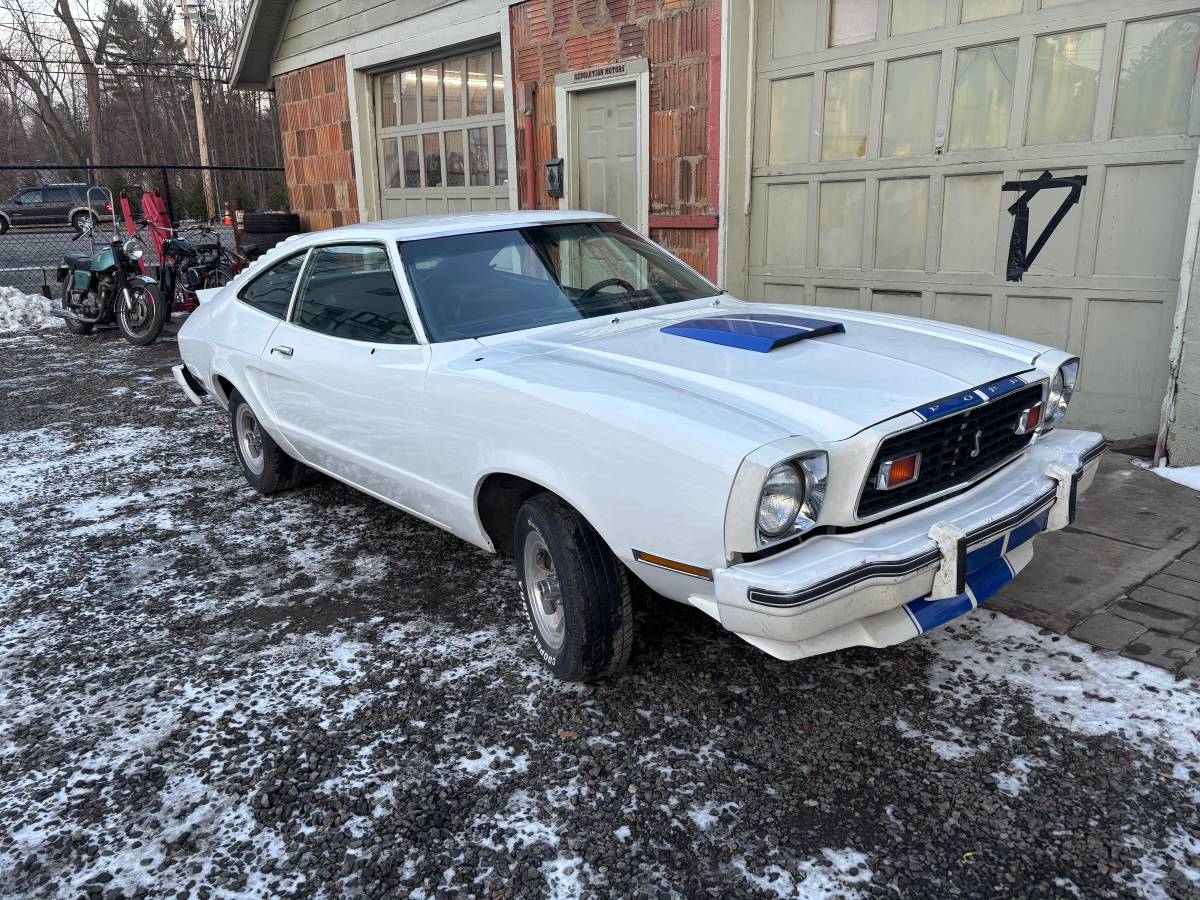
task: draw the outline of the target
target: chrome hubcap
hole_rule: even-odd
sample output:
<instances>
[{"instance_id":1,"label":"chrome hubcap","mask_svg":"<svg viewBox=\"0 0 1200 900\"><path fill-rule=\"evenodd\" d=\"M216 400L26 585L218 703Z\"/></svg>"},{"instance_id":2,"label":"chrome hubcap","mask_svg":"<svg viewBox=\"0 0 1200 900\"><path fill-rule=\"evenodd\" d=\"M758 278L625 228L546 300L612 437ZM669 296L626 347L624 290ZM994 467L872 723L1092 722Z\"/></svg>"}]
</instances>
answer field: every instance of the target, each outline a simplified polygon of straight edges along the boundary
<instances>
[{"instance_id":1,"label":"chrome hubcap","mask_svg":"<svg viewBox=\"0 0 1200 900\"><path fill-rule=\"evenodd\" d=\"M553 560L543 539L536 531L530 531L525 537L523 549L523 564L529 605L535 625L541 637L552 650L559 650L563 645L565 633L565 617L563 611L561 591Z\"/></svg>"},{"instance_id":2,"label":"chrome hubcap","mask_svg":"<svg viewBox=\"0 0 1200 900\"><path fill-rule=\"evenodd\" d=\"M253 474L260 475L264 471L265 461L262 437L257 420L252 410L247 405L243 404L239 407L236 419L236 429L239 452L247 467Z\"/></svg>"}]
</instances>

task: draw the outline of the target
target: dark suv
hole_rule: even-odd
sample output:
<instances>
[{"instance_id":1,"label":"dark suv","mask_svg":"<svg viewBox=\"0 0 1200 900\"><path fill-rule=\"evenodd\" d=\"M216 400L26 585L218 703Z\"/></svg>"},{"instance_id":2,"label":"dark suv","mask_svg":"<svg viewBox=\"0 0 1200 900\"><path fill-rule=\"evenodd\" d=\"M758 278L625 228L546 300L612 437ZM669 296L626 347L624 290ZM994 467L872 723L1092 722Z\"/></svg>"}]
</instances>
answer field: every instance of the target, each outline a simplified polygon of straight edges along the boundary
<instances>
[{"instance_id":1,"label":"dark suv","mask_svg":"<svg viewBox=\"0 0 1200 900\"><path fill-rule=\"evenodd\" d=\"M58 225L68 224L81 233L93 226L100 218L111 216L112 210L106 195L97 190L92 191L90 209L87 196L89 185L85 183L69 183L65 184L49 184L20 190L9 199L0 203L0 235L12 227L26 225Z\"/></svg>"}]
</instances>

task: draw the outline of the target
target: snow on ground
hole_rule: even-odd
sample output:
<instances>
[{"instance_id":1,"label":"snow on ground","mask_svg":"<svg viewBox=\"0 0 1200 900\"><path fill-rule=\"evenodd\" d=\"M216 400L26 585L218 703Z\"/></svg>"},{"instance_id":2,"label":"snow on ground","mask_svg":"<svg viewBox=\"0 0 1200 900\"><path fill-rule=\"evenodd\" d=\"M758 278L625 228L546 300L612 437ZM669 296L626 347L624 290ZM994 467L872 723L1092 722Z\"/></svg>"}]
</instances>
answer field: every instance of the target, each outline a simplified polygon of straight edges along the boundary
<instances>
[{"instance_id":1,"label":"snow on ground","mask_svg":"<svg viewBox=\"0 0 1200 900\"><path fill-rule=\"evenodd\" d=\"M1178 467L1161 466L1151 469L1155 474L1200 492L1200 466Z\"/></svg>"},{"instance_id":2,"label":"snow on ground","mask_svg":"<svg viewBox=\"0 0 1200 900\"><path fill-rule=\"evenodd\" d=\"M39 294L27 294L11 287L0 287L0 333L28 329L43 328L62 324L62 320L52 316L48 313L54 304L49 300Z\"/></svg>"}]
</instances>

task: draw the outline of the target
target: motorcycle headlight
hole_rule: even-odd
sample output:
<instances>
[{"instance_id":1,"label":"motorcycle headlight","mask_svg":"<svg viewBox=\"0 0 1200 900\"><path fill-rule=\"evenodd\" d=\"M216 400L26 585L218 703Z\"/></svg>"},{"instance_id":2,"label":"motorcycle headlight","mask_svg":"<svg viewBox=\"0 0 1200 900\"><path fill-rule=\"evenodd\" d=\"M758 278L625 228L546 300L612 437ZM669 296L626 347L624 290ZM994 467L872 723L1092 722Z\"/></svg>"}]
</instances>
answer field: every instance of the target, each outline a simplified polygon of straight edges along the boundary
<instances>
[{"instance_id":1,"label":"motorcycle headlight","mask_svg":"<svg viewBox=\"0 0 1200 900\"><path fill-rule=\"evenodd\" d=\"M771 543L791 533L803 533L815 526L825 495L828 470L827 457L823 452L777 465L771 469L764 483L759 500L756 524L761 543Z\"/></svg>"},{"instance_id":2,"label":"motorcycle headlight","mask_svg":"<svg viewBox=\"0 0 1200 900\"><path fill-rule=\"evenodd\" d=\"M1056 372L1051 382L1046 404L1046 409L1043 424L1044 428L1048 428L1065 418L1071 400L1075 389L1079 368L1078 358L1066 361Z\"/></svg>"},{"instance_id":3,"label":"motorcycle headlight","mask_svg":"<svg viewBox=\"0 0 1200 900\"><path fill-rule=\"evenodd\" d=\"M145 246L139 239L131 238L123 244L123 251L126 256L133 260L139 260L145 255Z\"/></svg>"}]
</instances>

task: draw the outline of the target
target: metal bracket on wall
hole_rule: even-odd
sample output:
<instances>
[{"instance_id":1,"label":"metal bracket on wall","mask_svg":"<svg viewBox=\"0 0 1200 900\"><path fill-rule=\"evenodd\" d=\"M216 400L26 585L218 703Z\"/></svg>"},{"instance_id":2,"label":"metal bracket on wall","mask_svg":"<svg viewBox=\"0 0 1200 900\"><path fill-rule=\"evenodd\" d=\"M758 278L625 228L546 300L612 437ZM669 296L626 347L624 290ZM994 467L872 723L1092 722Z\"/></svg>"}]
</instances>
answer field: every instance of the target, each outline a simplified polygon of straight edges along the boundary
<instances>
[{"instance_id":1,"label":"metal bracket on wall","mask_svg":"<svg viewBox=\"0 0 1200 900\"><path fill-rule=\"evenodd\" d=\"M1006 277L1008 281L1019 282L1040 253L1058 226L1063 221L1073 205L1080 201L1083 187L1087 184L1087 175L1056 177L1047 169L1037 179L1030 181L1005 182L1002 186L1003 191L1022 191L1021 195L1007 211L1015 217L1010 242ZM1058 208L1034 243L1032 248L1027 250L1029 219L1029 203L1039 191L1055 188L1069 189L1069 193Z\"/></svg>"}]
</instances>

